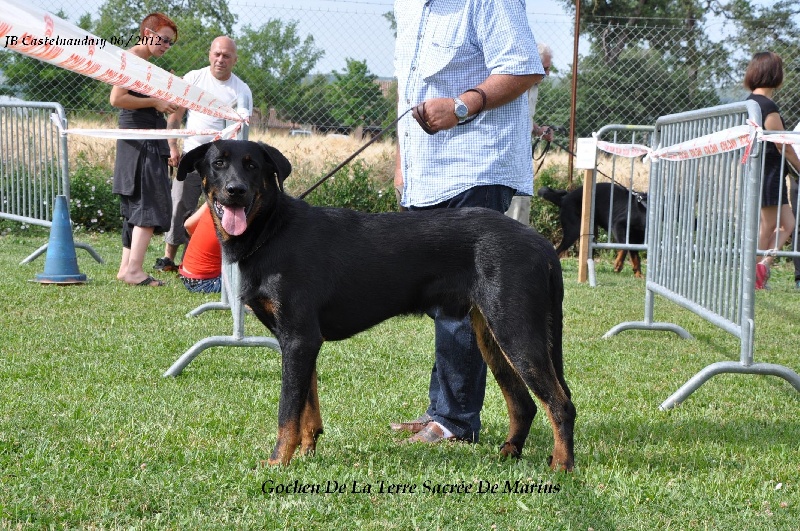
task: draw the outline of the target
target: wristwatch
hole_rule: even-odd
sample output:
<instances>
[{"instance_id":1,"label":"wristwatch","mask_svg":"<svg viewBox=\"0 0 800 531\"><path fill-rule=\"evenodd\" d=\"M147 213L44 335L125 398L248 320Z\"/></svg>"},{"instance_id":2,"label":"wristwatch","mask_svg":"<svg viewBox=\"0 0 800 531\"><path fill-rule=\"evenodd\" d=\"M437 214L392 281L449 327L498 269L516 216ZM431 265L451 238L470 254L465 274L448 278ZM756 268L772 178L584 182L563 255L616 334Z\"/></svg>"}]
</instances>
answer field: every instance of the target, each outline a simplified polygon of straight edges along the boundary
<instances>
[{"instance_id":1,"label":"wristwatch","mask_svg":"<svg viewBox=\"0 0 800 531\"><path fill-rule=\"evenodd\" d=\"M467 106L459 97L453 98L454 102L454 112L459 121L466 119L469 114L469 110Z\"/></svg>"}]
</instances>

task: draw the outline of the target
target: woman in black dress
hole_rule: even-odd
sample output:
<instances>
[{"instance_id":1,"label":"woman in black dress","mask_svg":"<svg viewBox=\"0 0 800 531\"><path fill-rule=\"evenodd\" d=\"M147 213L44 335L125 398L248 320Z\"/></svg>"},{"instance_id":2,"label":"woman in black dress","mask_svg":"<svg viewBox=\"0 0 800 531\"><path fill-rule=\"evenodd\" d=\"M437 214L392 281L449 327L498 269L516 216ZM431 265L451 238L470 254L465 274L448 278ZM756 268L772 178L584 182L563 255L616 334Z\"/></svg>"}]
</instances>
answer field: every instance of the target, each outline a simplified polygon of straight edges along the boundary
<instances>
[{"instance_id":1,"label":"woman in black dress","mask_svg":"<svg viewBox=\"0 0 800 531\"><path fill-rule=\"evenodd\" d=\"M782 165L782 145L764 141L764 164L758 250L781 249L794 231L795 219L789 204L789 196L785 178L789 168ZM762 118L762 126L765 131L785 131L786 128L778 107L773 100L774 93L782 84L784 76L781 57L773 52L759 52L754 55L747 68L744 79L744 87L752 91L747 99L757 102L760 106ZM766 256L756 265L756 289L766 289L774 256ZM785 151L785 161L800 169L800 160L791 145L787 145Z\"/></svg>"},{"instance_id":2,"label":"woman in black dress","mask_svg":"<svg viewBox=\"0 0 800 531\"><path fill-rule=\"evenodd\" d=\"M171 155L167 140L118 140L112 191L120 196L123 221L122 236L123 251L117 278L131 285L144 286L160 286L164 284L144 272L143 266L146 252L153 234L160 234L169 230L171 214L171 197L167 161ZM176 105L115 86L111 91L110 100L111 105L120 109L119 127L135 129L167 129L164 114L172 113L177 109ZM130 53L146 60L163 55L178 38L177 24L161 13L153 13L144 18L140 26L140 43L129 49Z\"/></svg>"}]
</instances>

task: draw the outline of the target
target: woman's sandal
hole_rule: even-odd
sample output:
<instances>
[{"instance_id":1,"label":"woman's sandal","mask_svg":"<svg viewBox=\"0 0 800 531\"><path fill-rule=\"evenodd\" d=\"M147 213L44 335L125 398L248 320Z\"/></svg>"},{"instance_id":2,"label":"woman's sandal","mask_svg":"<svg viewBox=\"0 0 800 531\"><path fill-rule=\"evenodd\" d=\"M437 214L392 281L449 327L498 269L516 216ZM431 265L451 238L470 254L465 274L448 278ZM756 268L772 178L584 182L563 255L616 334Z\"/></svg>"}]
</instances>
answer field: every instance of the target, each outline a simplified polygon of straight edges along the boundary
<instances>
[{"instance_id":1,"label":"woman's sandal","mask_svg":"<svg viewBox=\"0 0 800 531\"><path fill-rule=\"evenodd\" d=\"M147 278L140 282L134 285L137 286L160 287L164 285L164 282L149 275Z\"/></svg>"}]
</instances>

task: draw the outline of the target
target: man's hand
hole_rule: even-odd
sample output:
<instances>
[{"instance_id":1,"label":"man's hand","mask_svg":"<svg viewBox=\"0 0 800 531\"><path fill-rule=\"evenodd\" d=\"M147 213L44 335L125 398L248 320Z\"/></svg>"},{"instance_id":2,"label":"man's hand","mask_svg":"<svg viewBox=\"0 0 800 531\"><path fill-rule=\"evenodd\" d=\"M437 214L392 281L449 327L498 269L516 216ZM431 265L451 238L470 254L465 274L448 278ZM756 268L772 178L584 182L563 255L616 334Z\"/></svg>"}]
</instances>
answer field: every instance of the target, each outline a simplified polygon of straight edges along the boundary
<instances>
[{"instance_id":1,"label":"man's hand","mask_svg":"<svg viewBox=\"0 0 800 531\"><path fill-rule=\"evenodd\" d=\"M425 121L425 125L434 133L443 130L449 129L456 126L459 121L454 112L454 100L451 98L434 98L424 101L424 116L419 117Z\"/></svg>"},{"instance_id":2,"label":"man's hand","mask_svg":"<svg viewBox=\"0 0 800 531\"><path fill-rule=\"evenodd\" d=\"M170 156L168 160L168 165L170 166L177 167L179 164L181 156L181 153L177 146L170 144L169 148L170 150Z\"/></svg>"},{"instance_id":3,"label":"man's hand","mask_svg":"<svg viewBox=\"0 0 800 531\"><path fill-rule=\"evenodd\" d=\"M552 142L554 138L554 131L551 127L547 126L539 126L534 123L532 132L535 137L540 138L548 142Z\"/></svg>"}]
</instances>

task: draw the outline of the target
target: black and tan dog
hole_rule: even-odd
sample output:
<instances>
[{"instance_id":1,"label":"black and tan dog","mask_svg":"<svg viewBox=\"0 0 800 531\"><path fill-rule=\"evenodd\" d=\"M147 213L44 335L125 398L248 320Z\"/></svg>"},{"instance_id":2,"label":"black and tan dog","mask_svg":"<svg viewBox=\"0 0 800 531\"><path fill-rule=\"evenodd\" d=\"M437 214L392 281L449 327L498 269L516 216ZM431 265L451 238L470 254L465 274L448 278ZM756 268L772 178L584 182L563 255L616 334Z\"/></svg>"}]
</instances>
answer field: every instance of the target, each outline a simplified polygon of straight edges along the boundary
<instances>
[{"instance_id":1,"label":"black and tan dog","mask_svg":"<svg viewBox=\"0 0 800 531\"><path fill-rule=\"evenodd\" d=\"M619 243L642 244L645 240L645 231L647 216L646 202L647 194L637 193L633 196L627 189L619 185L610 183L597 183L595 187L595 210L594 219L595 227L601 227L612 235L615 241ZM572 191L552 189L546 186L541 186L536 195L558 206L563 235L562 239L555 252L560 256L570 248L580 237L582 207L583 185ZM632 250L629 254L634 273L637 278L642 278L641 263L638 251ZM618 250L614 263L614 272L622 271L627 250ZM629 213L630 213L630 230L627 243L626 237ZM630 202L631 208L627 208Z\"/></svg>"},{"instance_id":2,"label":"black and tan dog","mask_svg":"<svg viewBox=\"0 0 800 531\"><path fill-rule=\"evenodd\" d=\"M282 380L278 416L278 436L269 464L288 464L299 445L302 454L312 454L323 428L317 394L316 361L322 342L345 339L391 317L437 308L454 316L470 315L484 359L494 374L507 402L510 422L509 436L500 449L501 455L520 456L537 408L528 388L543 402L554 431L554 449L549 462L554 469L571 470L574 464L573 431L576 411L563 375L562 346L562 310L563 288L560 264L551 244L532 230L496 212L481 208L369 214L343 209L314 207L283 193L283 183L292 166L278 150L265 144L241 141L217 141L189 151L180 162L177 177L180 181L191 169L199 172L226 259L238 263L241 274L241 298L278 340L282 353Z\"/></svg>"}]
</instances>

